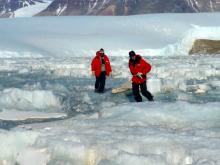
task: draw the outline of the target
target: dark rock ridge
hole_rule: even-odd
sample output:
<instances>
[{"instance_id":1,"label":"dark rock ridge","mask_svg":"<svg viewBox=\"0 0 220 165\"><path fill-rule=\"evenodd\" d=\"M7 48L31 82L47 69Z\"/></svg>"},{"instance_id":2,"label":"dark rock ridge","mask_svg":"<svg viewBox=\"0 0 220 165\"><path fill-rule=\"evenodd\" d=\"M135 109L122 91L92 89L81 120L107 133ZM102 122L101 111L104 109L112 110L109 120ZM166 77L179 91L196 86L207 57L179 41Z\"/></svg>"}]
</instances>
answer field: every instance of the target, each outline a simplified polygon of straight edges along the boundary
<instances>
[{"instance_id":1,"label":"dark rock ridge","mask_svg":"<svg viewBox=\"0 0 220 165\"><path fill-rule=\"evenodd\" d=\"M135 14L154 13L181 13L204 12L215 12L220 11L220 0L54 0L48 8L38 14L38 16L45 16L50 15L54 16L63 15L102 15L131 15Z\"/></svg>"},{"instance_id":2,"label":"dark rock ridge","mask_svg":"<svg viewBox=\"0 0 220 165\"><path fill-rule=\"evenodd\" d=\"M220 0L53 0L53 2L44 10L37 14L37 16L58 16L81 15L131 15L151 13L183 13L206 12L220 12ZM13 12L18 9L29 5L33 5L37 2L43 2L43 0L0 0L0 17L8 17L13 16Z\"/></svg>"}]
</instances>

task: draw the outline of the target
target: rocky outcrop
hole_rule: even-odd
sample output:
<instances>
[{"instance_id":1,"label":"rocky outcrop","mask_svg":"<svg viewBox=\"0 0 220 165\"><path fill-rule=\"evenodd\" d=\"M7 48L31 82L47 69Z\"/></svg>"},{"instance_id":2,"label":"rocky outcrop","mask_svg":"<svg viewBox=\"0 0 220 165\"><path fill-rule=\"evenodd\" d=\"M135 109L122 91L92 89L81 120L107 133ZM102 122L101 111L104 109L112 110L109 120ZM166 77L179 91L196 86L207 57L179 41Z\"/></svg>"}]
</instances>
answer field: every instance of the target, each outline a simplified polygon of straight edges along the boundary
<instances>
[{"instance_id":1,"label":"rocky outcrop","mask_svg":"<svg viewBox=\"0 0 220 165\"><path fill-rule=\"evenodd\" d=\"M54 2L52 2L46 9L36 15L39 16L58 16L81 15L132 15L136 14L157 13L182 13L205 12L220 12L220 0L50 0ZM36 2L40 2L44 0L0 0L0 17L8 17L12 15L14 11L18 9L30 5L34 5Z\"/></svg>"},{"instance_id":2,"label":"rocky outcrop","mask_svg":"<svg viewBox=\"0 0 220 165\"><path fill-rule=\"evenodd\" d=\"M195 54L220 54L220 40L214 40L202 39L198 39L197 41L196 39L192 47L192 48L189 52L190 55Z\"/></svg>"},{"instance_id":3,"label":"rocky outcrop","mask_svg":"<svg viewBox=\"0 0 220 165\"><path fill-rule=\"evenodd\" d=\"M195 0L54 0L48 8L37 15L44 16L51 15L55 16L64 15L131 15L135 14L154 13L180 13L203 12L209 12L220 11L220 0L199 0L201 1Z\"/></svg>"}]
</instances>

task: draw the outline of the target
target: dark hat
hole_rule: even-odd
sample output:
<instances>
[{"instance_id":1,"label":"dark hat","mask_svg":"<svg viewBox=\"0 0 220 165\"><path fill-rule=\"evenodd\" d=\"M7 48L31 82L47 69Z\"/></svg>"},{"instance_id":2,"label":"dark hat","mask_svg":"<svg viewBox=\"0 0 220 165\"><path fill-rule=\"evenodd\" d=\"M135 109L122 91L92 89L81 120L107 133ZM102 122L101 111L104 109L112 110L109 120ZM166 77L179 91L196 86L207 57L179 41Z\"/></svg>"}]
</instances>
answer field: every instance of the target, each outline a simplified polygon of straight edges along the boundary
<instances>
[{"instance_id":1,"label":"dark hat","mask_svg":"<svg viewBox=\"0 0 220 165\"><path fill-rule=\"evenodd\" d=\"M101 47L100 52L104 52L104 49L102 48Z\"/></svg>"},{"instance_id":2,"label":"dark hat","mask_svg":"<svg viewBox=\"0 0 220 165\"><path fill-rule=\"evenodd\" d=\"M129 54L130 59L131 58L137 54L133 51L130 51Z\"/></svg>"}]
</instances>

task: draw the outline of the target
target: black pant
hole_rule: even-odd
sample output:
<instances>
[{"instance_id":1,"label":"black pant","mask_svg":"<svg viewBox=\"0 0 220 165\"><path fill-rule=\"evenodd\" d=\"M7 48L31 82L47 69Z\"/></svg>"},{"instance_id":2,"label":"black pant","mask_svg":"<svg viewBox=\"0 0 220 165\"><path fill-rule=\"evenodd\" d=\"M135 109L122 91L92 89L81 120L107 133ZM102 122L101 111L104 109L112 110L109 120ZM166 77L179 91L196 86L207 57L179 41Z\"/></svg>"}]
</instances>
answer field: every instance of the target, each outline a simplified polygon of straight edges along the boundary
<instances>
[{"instance_id":1,"label":"black pant","mask_svg":"<svg viewBox=\"0 0 220 165\"><path fill-rule=\"evenodd\" d=\"M142 95L146 97L149 101L153 101L153 97L151 93L147 90L146 81L144 83L140 84L132 83L132 89L134 97L137 102L142 102L142 98L140 94L139 89L140 87Z\"/></svg>"},{"instance_id":2,"label":"black pant","mask_svg":"<svg viewBox=\"0 0 220 165\"><path fill-rule=\"evenodd\" d=\"M104 71L102 71L99 77L96 77L95 87L95 91L100 92L104 92L105 84L106 76L106 72Z\"/></svg>"}]
</instances>

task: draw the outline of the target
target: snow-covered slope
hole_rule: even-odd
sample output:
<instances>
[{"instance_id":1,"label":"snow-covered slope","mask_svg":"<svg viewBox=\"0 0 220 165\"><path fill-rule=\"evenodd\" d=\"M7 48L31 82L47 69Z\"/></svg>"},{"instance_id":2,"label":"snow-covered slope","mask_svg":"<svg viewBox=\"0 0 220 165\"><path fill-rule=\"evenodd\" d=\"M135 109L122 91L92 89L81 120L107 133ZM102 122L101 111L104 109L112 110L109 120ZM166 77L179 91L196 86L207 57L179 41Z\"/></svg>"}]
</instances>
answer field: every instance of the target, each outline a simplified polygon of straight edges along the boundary
<instances>
[{"instance_id":1,"label":"snow-covered slope","mask_svg":"<svg viewBox=\"0 0 220 165\"><path fill-rule=\"evenodd\" d=\"M0 3L0 17L30 17L35 15L43 10L47 8L47 6L53 1L51 0L1 0Z\"/></svg>"},{"instance_id":2,"label":"snow-covered slope","mask_svg":"<svg viewBox=\"0 0 220 165\"><path fill-rule=\"evenodd\" d=\"M21 8L15 11L14 10L13 17L31 17L37 14L43 10L47 8L47 7L51 2L51 0L45 0L41 2L35 2L35 4L34 5L30 5L26 7Z\"/></svg>"},{"instance_id":3,"label":"snow-covered slope","mask_svg":"<svg viewBox=\"0 0 220 165\"><path fill-rule=\"evenodd\" d=\"M205 13L203 14L168 14L144 15L124 17L55 17L40 17L28 19L16 19L12 20L4 19L0 19L0 30L1 34L0 45L0 57L31 57L54 56L60 57L67 56L92 56L96 51L102 47L108 51L111 56L127 56L127 52L133 48L143 55L151 55L155 56L160 55L188 55L188 51L190 50L194 40L198 38L213 39L220 40L220 21L215 21L220 18L220 13Z\"/></svg>"}]
</instances>

